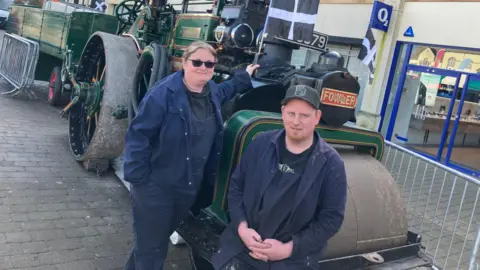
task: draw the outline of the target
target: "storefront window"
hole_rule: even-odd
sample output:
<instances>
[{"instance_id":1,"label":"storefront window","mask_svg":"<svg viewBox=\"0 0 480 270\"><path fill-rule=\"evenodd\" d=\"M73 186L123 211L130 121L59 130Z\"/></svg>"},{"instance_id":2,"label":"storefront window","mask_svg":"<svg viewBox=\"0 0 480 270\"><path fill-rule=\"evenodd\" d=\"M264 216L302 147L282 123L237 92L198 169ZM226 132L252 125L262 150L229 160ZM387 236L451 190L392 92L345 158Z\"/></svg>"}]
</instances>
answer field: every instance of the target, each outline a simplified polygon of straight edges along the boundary
<instances>
[{"instance_id":1,"label":"storefront window","mask_svg":"<svg viewBox=\"0 0 480 270\"><path fill-rule=\"evenodd\" d=\"M413 45L412 52L409 62L409 64L413 64L422 66L426 66L445 69L468 72L479 72L480 68L480 51L465 50L449 48L443 48L439 46L435 46Z\"/></svg>"},{"instance_id":2,"label":"storefront window","mask_svg":"<svg viewBox=\"0 0 480 270\"><path fill-rule=\"evenodd\" d=\"M461 156L465 151L457 150L461 147L477 147L480 145L480 82L480 77L471 77L467 86L466 84L466 77L464 74L460 81L459 90L455 98L455 102L453 116L457 115L458 106L460 103L462 89L466 87L464 101L460 115L460 119L455 136L453 146L453 150L451 158L453 162L460 162ZM480 161L475 160L474 162L478 163L474 166L470 166L480 171ZM441 156L445 159L446 152ZM472 161L464 162L469 164L473 162ZM478 153L478 147L474 151ZM450 93L448 97L452 96Z\"/></svg>"},{"instance_id":3,"label":"storefront window","mask_svg":"<svg viewBox=\"0 0 480 270\"><path fill-rule=\"evenodd\" d=\"M382 126L381 131L382 135L385 137L389 126L393 107L396 93L399 82L399 81L401 74L401 68L403 64L405 58L407 46L402 44L400 48L400 52L399 55L395 69L395 71L387 102L387 106L385 112Z\"/></svg>"},{"instance_id":4,"label":"storefront window","mask_svg":"<svg viewBox=\"0 0 480 270\"><path fill-rule=\"evenodd\" d=\"M480 73L480 52L472 51L415 45L412 48L412 53L408 62L412 65L437 68L444 71L441 72L426 68L410 67L416 71L408 69L403 82L399 81L407 44L402 47L399 61L395 69L395 74L388 99L381 132L385 136L390 125L393 129L391 140L395 143L402 144L408 148L427 155L443 163L454 164L470 171L480 171L480 155L478 149L480 145L480 76L472 73ZM389 123L399 83L403 83L395 122ZM461 111L458 111L460 103L463 91L464 99ZM459 120L454 133L455 119ZM469 80L467 85L467 74L472 74ZM456 94L455 89L456 83L458 85ZM451 117L447 114L451 110ZM450 156L446 155L450 151Z\"/></svg>"}]
</instances>

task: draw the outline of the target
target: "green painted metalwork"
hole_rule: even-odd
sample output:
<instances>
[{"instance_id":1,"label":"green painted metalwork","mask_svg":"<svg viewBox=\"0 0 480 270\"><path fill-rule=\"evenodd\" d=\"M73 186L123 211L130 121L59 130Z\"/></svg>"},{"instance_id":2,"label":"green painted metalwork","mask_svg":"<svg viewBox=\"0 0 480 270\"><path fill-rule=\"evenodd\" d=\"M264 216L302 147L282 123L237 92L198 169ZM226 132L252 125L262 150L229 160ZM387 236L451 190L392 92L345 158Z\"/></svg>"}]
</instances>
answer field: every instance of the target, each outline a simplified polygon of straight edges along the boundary
<instances>
[{"instance_id":1,"label":"green painted metalwork","mask_svg":"<svg viewBox=\"0 0 480 270\"><path fill-rule=\"evenodd\" d=\"M6 27L7 32L19 35L26 38L37 41L40 47L40 52L54 57L63 60L66 52L67 48L71 50L73 55L72 59L73 63L77 62L88 39L94 32L99 31L116 34L118 26L118 22L114 16L105 14L79 11L75 11L70 13L48 10L43 10L42 8L19 5L11 5L9 20Z\"/></svg>"},{"instance_id":2,"label":"green painted metalwork","mask_svg":"<svg viewBox=\"0 0 480 270\"><path fill-rule=\"evenodd\" d=\"M83 49L86 43L93 33L99 31L113 34L117 34L116 33L118 26L118 22L115 17L110 15L98 13L82 12L72 12L69 27L69 31L67 37L67 44L69 49L72 50L73 56L72 60L74 64L79 60Z\"/></svg>"},{"instance_id":3,"label":"green painted metalwork","mask_svg":"<svg viewBox=\"0 0 480 270\"><path fill-rule=\"evenodd\" d=\"M217 2L217 6L215 12L214 10L215 15L219 16L221 15L221 11L225 5L225 0L218 0Z\"/></svg>"},{"instance_id":4,"label":"green painted metalwork","mask_svg":"<svg viewBox=\"0 0 480 270\"><path fill-rule=\"evenodd\" d=\"M158 43L165 45L167 42L165 35L161 35L161 33L156 33L152 36L148 36L151 35L152 30L155 32L159 32L160 29L156 29L156 24L155 26L156 19L153 15L153 9L149 6L145 6L141 11L138 16L138 18L133 24L130 28L128 33L133 35L141 45L142 48L148 46L150 39L154 40ZM169 27L170 32L173 27ZM121 5L117 5L116 10L119 6Z\"/></svg>"},{"instance_id":5,"label":"green painted metalwork","mask_svg":"<svg viewBox=\"0 0 480 270\"><path fill-rule=\"evenodd\" d=\"M215 16L211 14L189 14L182 14L178 15L177 21L174 30L173 34L174 38L171 44L171 49L173 49L172 55L175 57L181 57L183 54L183 50L193 42L199 40L211 42L215 39L213 35L215 27L219 25L219 17Z\"/></svg>"},{"instance_id":6,"label":"green painted metalwork","mask_svg":"<svg viewBox=\"0 0 480 270\"><path fill-rule=\"evenodd\" d=\"M224 132L224 141L219 173L216 182L215 190L212 204L208 211L223 222L228 222L228 218L226 212L227 207L226 202L226 195L230 176L237 165L243 152L253 138L257 135L266 131L279 129L283 128L283 123L280 114L274 113L255 111L241 111L233 115L227 123ZM372 156L378 160L382 158L384 147L384 141L382 135L378 133L353 127L346 126L339 128L333 128L322 125L318 125L316 130L325 141L331 144L348 145L356 147L361 147L363 152L366 148Z\"/></svg>"},{"instance_id":7,"label":"green painted metalwork","mask_svg":"<svg viewBox=\"0 0 480 270\"><path fill-rule=\"evenodd\" d=\"M57 66L62 66L62 59L50 55L45 53L39 53L39 58L37 63L37 67L35 71L35 79L38 80L45 81L49 81L52 70Z\"/></svg>"}]
</instances>

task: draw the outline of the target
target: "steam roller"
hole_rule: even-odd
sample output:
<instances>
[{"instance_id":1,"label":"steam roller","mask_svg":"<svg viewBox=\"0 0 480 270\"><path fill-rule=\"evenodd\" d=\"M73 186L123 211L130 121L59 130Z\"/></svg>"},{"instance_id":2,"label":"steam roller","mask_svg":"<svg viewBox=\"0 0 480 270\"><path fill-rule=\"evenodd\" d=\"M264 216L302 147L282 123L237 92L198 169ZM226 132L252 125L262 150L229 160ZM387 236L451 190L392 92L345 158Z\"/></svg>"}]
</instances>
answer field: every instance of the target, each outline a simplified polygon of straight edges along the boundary
<instances>
[{"instance_id":1,"label":"steam roller","mask_svg":"<svg viewBox=\"0 0 480 270\"><path fill-rule=\"evenodd\" d=\"M407 244L408 222L402 198L397 185L392 177L381 163L367 154L356 153L346 149L337 149L345 163L348 182L348 196L344 222L340 230L330 241L325 254L326 258L333 258L355 254L369 253L379 250L401 246Z\"/></svg>"},{"instance_id":2,"label":"steam roller","mask_svg":"<svg viewBox=\"0 0 480 270\"><path fill-rule=\"evenodd\" d=\"M323 255L318 257L318 261L329 260L363 254L369 254L368 260L378 263L384 259L378 254L370 254L382 250L405 246L409 243L408 223L403 200L396 182L378 159L382 156L383 138L374 132L345 126L341 128L331 128L323 124L318 124L317 130L323 139L328 142L338 151L345 163L348 185L347 202L344 221L339 232L329 240L329 244ZM281 118L275 113L242 110L234 113L225 125L225 139L230 147L225 151L229 151L230 155L226 155L221 165L228 173L220 175L216 185L216 191L213 197L213 207L209 210L215 213L223 213L229 211L224 191L230 179L222 177L232 172L235 166L230 164L237 164L245 146L259 134L266 131L282 128L283 124ZM194 229L185 224L188 228L179 229L180 234L190 242L201 241L195 239L199 236L191 231L211 231L212 235L221 233L212 226L203 227L198 225L201 229ZM363 150L357 147L360 140L366 145L373 145L373 154L370 148Z\"/></svg>"}]
</instances>

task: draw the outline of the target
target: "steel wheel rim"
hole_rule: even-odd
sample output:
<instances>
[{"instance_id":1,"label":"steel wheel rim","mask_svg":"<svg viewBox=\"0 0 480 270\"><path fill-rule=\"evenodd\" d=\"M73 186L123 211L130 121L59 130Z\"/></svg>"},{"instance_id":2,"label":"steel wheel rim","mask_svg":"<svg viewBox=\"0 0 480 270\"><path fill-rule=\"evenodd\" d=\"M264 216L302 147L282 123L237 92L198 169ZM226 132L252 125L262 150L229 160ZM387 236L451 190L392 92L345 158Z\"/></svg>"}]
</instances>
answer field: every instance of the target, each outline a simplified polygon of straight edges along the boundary
<instances>
[{"instance_id":1,"label":"steel wheel rim","mask_svg":"<svg viewBox=\"0 0 480 270\"><path fill-rule=\"evenodd\" d=\"M153 49L150 47L146 47L140 57L140 60L137 67L135 76L134 81L135 82L133 86L134 87L132 100L133 114L136 115L139 106L141 101L145 95L149 91L150 79L151 81L152 72L154 61Z\"/></svg>"},{"instance_id":2,"label":"steel wheel rim","mask_svg":"<svg viewBox=\"0 0 480 270\"><path fill-rule=\"evenodd\" d=\"M93 39L86 49L80 61L78 71L76 77L76 81L80 84L85 83L93 86L91 91L97 92L94 101L88 100L83 100L72 106L69 113L69 125L70 147L74 155L77 160L84 160L91 141L94 136L97 127L101 106L101 94L103 90L106 72L106 60L102 41L99 39ZM95 103L94 109L89 104L90 102ZM74 95L72 90L72 100Z\"/></svg>"}]
</instances>

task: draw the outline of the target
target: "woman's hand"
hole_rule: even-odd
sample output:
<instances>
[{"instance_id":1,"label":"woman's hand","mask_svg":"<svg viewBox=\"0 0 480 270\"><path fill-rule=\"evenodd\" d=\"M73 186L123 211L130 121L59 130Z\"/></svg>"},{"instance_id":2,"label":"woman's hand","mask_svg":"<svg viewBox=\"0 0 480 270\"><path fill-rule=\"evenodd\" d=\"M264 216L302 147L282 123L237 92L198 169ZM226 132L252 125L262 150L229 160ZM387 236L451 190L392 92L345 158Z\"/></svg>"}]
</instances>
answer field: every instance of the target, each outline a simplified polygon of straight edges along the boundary
<instances>
[{"instance_id":1,"label":"woman's hand","mask_svg":"<svg viewBox=\"0 0 480 270\"><path fill-rule=\"evenodd\" d=\"M261 65L255 64L251 64L247 66L246 71L250 74L248 75L252 76L253 72Z\"/></svg>"}]
</instances>

